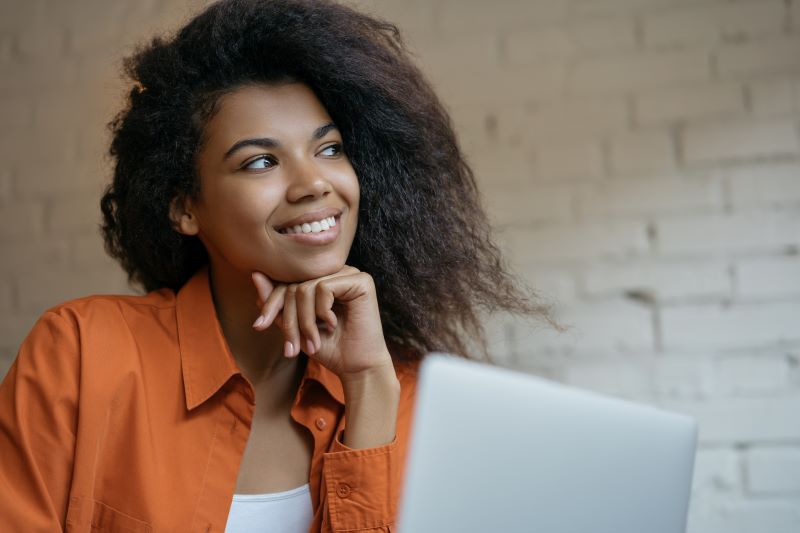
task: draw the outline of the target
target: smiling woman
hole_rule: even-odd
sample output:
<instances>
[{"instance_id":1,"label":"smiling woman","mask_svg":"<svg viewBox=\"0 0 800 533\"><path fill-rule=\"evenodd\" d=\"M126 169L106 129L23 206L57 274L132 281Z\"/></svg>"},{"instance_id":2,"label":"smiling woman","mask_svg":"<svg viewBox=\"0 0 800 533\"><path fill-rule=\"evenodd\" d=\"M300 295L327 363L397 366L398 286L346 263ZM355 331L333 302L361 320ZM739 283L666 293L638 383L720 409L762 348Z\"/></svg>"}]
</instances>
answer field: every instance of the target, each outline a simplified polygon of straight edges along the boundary
<instances>
[{"instance_id":1,"label":"smiling woman","mask_svg":"<svg viewBox=\"0 0 800 533\"><path fill-rule=\"evenodd\" d=\"M215 287L246 272L258 271L275 281L300 282L335 273L344 266L356 232L359 206L359 183L355 172L343 149L341 135L312 90L303 83L283 83L275 85L253 84L237 88L219 99L216 111L206 124L196 163L200 189L197 199L185 198L180 208L174 207L173 218L181 234L198 236L208 253ZM321 232L322 224L330 216L336 221L332 231ZM279 230L291 226L292 236ZM293 233L298 224L302 232ZM303 224L308 225L308 231L303 232Z\"/></svg>"},{"instance_id":2,"label":"smiling woman","mask_svg":"<svg viewBox=\"0 0 800 533\"><path fill-rule=\"evenodd\" d=\"M89 296L49 308L26 338L0 389L0 522L11 531L325 531L391 531L394 525L411 418L418 362L430 351L449 351L469 356L471 342L484 352L480 311L505 310L549 319L546 308L533 304L506 272L480 204L473 174L461 155L449 117L430 86L410 60L396 26L327 0L224 0L211 5L170 38L156 38L124 60L132 86L126 106L111 123L114 175L101 200L106 249L147 294L140 296Z\"/></svg>"}]
</instances>

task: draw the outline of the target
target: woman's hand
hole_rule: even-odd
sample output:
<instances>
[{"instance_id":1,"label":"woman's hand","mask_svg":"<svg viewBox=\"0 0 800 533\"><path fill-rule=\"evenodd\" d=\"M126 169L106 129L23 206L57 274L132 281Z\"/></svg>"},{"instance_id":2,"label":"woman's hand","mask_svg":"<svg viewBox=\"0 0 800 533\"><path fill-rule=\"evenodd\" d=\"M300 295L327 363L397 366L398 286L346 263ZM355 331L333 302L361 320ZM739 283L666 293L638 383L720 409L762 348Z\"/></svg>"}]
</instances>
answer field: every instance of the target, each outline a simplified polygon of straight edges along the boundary
<instances>
[{"instance_id":1,"label":"woman's hand","mask_svg":"<svg viewBox=\"0 0 800 533\"><path fill-rule=\"evenodd\" d=\"M337 273L297 284L275 284L261 272L253 272L253 280L257 288L262 314L253 326L256 330L264 330L274 322L281 327L286 340L284 356L295 357L301 348L337 375L342 383L345 395L345 416L347 423L343 439L344 445L357 450L389 444L395 439L397 413L399 405L400 387L383 335L374 282L370 275L350 266L346 266Z\"/></svg>"},{"instance_id":2,"label":"woman's hand","mask_svg":"<svg viewBox=\"0 0 800 533\"><path fill-rule=\"evenodd\" d=\"M276 284L261 272L254 272L252 277L258 293L261 315L254 325L256 330L264 330L274 322L283 330L285 341L284 356L294 357L302 350L338 375L342 381L369 372L391 368L391 359L383 335L374 281L370 275L346 264L339 272L300 283Z\"/></svg>"}]
</instances>

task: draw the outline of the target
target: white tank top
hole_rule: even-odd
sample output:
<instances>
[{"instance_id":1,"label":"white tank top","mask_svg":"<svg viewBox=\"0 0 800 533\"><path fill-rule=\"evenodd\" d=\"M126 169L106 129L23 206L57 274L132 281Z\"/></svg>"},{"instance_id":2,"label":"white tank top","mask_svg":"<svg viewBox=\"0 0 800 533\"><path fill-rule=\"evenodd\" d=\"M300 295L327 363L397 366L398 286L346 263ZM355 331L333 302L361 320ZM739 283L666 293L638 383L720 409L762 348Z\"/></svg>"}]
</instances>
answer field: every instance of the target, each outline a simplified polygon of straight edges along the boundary
<instances>
[{"instance_id":1,"label":"white tank top","mask_svg":"<svg viewBox=\"0 0 800 533\"><path fill-rule=\"evenodd\" d=\"M300 487L283 492L260 494L234 494L225 530L226 533L307 533L313 518L313 511L309 483Z\"/></svg>"}]
</instances>

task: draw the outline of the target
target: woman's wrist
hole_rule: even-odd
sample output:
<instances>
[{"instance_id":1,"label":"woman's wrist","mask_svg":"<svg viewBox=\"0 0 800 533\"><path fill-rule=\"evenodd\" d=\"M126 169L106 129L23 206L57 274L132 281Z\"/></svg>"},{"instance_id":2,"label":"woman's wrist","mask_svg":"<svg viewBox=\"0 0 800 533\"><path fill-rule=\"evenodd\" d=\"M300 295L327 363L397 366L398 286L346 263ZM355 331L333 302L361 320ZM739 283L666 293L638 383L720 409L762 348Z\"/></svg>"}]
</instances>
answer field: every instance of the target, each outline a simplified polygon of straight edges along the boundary
<instances>
[{"instance_id":1,"label":"woman's wrist","mask_svg":"<svg viewBox=\"0 0 800 533\"><path fill-rule=\"evenodd\" d=\"M350 448L358 449L376 447L391 443L395 439L397 414L400 395L400 384L389 356L388 363L341 378L345 395L345 413L346 425L343 444Z\"/></svg>"}]
</instances>

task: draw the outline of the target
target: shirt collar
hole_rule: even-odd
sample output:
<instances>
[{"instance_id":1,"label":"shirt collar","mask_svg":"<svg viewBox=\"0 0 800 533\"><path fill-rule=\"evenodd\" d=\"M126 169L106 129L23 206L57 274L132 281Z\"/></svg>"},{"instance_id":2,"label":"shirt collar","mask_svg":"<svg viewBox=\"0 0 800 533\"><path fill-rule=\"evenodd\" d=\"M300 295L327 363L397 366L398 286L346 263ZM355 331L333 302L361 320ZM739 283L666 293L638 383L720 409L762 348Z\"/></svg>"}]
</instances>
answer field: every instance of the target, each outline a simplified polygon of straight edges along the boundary
<instances>
[{"instance_id":1,"label":"shirt collar","mask_svg":"<svg viewBox=\"0 0 800 533\"><path fill-rule=\"evenodd\" d=\"M216 393L228 380L231 376L241 372L224 338L214 306L209 283L208 266L206 265L197 271L178 292L176 298L177 327L185 397L187 409L191 410L203 403ZM304 390L305 380L310 379L319 382L334 399L344 406L344 394L341 382L336 374L314 359L309 356L299 391Z\"/></svg>"}]
</instances>

